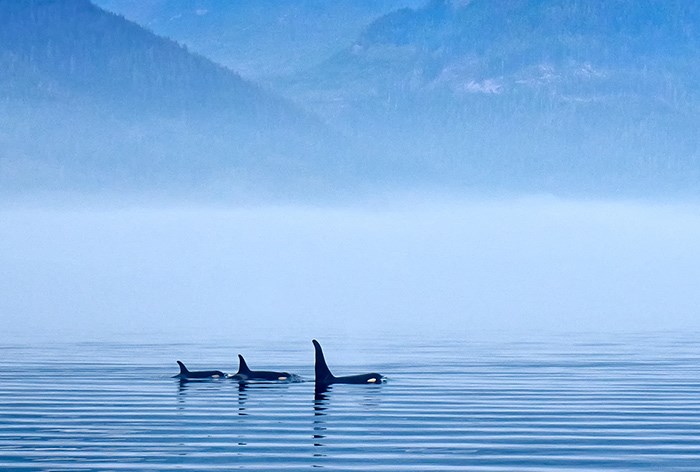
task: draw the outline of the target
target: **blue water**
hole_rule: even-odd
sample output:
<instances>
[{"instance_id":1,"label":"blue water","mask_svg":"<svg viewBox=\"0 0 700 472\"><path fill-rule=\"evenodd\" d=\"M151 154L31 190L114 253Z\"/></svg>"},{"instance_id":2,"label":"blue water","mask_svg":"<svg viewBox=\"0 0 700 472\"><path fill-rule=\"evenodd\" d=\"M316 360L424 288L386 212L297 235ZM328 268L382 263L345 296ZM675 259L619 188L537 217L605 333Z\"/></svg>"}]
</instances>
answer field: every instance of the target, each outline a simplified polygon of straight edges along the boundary
<instances>
[{"instance_id":1,"label":"blue water","mask_svg":"<svg viewBox=\"0 0 700 472\"><path fill-rule=\"evenodd\" d=\"M229 380L181 383L170 377L178 372L175 360L181 359L192 369L236 370L235 354L243 352L253 369L285 369L313 380L313 350L309 339L284 339L274 343L222 337L204 342L175 342L171 339L129 339L72 343L4 342L0 347L0 470L309 470L313 468L347 470L599 471L607 470L700 471L700 341L690 334L516 337L512 339L423 339L416 337L369 339L322 338L329 364L337 375L377 371L390 377L386 385L338 385L322 396L315 396L313 383L241 386Z\"/></svg>"}]
</instances>

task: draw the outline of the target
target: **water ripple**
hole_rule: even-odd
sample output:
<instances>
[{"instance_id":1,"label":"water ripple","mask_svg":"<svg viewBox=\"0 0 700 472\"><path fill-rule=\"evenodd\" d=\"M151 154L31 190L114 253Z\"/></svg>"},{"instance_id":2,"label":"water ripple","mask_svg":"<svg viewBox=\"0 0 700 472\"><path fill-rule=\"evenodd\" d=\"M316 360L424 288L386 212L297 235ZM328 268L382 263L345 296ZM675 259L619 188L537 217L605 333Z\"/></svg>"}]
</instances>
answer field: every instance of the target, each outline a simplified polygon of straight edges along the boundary
<instances>
[{"instance_id":1,"label":"water ripple","mask_svg":"<svg viewBox=\"0 0 700 472\"><path fill-rule=\"evenodd\" d=\"M181 383L172 378L177 350L195 352L197 347L184 345L97 343L46 346L0 345L4 357L0 372L0 470L308 470L315 467L330 470L590 471L599 470L698 471L700 462L700 345L687 339L650 341L633 338L613 342L551 340L529 343L441 344L403 340L410 357L389 346L362 349L368 359L378 363L359 367L338 360L338 372L379 371L391 376L388 384L371 386L336 385L322 395L315 394L312 382L293 384L261 384L242 387L229 380ZM276 351L275 363L312 380L313 372L308 349ZM232 363L230 348L220 345L205 348L214 354L214 367Z\"/></svg>"}]
</instances>

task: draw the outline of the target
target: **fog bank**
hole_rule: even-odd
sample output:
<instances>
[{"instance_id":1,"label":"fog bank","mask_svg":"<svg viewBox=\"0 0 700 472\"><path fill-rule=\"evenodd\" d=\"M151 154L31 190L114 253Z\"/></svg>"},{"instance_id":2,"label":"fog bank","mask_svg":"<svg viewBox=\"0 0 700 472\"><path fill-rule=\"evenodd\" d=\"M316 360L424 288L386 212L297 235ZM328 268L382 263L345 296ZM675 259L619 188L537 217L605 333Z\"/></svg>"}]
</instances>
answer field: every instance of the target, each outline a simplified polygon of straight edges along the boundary
<instances>
[{"instance_id":1,"label":"fog bank","mask_svg":"<svg viewBox=\"0 0 700 472\"><path fill-rule=\"evenodd\" d=\"M588 202L547 199L514 199L486 201L445 201L371 207L262 206L241 208L190 207L76 208L0 208L0 316L4 328L0 340L29 335L84 339L132 333L154 333L186 338L216 335L273 337L334 335L360 337L429 333L576 331L699 329L697 282L700 278L700 205L669 205L628 202Z\"/></svg>"}]
</instances>

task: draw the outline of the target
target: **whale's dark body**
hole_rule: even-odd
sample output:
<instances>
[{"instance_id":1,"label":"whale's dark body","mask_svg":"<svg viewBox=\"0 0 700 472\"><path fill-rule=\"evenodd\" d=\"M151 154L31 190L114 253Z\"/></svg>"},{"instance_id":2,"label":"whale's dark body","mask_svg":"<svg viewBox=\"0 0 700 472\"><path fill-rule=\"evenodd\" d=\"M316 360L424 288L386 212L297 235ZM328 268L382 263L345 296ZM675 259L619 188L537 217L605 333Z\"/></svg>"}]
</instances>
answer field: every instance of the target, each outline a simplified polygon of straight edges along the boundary
<instances>
[{"instance_id":1,"label":"whale's dark body","mask_svg":"<svg viewBox=\"0 0 700 472\"><path fill-rule=\"evenodd\" d=\"M179 360L177 362L180 368L180 373L172 377L174 378L187 379L196 379L219 378L223 378L226 374L222 372L217 370L205 371L189 371L185 365Z\"/></svg>"},{"instance_id":2,"label":"whale's dark body","mask_svg":"<svg viewBox=\"0 0 700 472\"><path fill-rule=\"evenodd\" d=\"M295 381L299 377L288 372L266 371L261 371L251 370L248 366L243 356L239 354L239 369L237 373L229 378L240 381Z\"/></svg>"},{"instance_id":3,"label":"whale's dark body","mask_svg":"<svg viewBox=\"0 0 700 472\"><path fill-rule=\"evenodd\" d=\"M326 363L322 349L319 343L315 339L312 340L315 350L315 383L317 389L322 389L333 384L368 384L381 383L384 378L381 374L375 373L361 374L357 375L337 377L332 374Z\"/></svg>"}]
</instances>

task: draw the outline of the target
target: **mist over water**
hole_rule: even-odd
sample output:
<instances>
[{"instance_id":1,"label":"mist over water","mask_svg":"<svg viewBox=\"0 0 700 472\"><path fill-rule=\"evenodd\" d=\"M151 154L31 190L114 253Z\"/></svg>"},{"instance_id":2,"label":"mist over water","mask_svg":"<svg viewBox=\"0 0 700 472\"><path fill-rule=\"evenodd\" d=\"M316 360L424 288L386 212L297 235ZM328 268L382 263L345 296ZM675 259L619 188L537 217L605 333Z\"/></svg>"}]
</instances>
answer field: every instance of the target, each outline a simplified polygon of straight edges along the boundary
<instances>
[{"instance_id":1,"label":"mist over water","mask_svg":"<svg viewBox=\"0 0 700 472\"><path fill-rule=\"evenodd\" d=\"M700 250L700 61L700 2L669 0L565 1L371 0L229 2L140 0L0 1L0 470L310 470L627 471L697 471L700 463ZM304 381L241 381L241 377L175 379L178 359L192 369L236 373L240 352L255 369L289 372L272 378ZM378 372L388 381L317 388L312 337L322 343L331 370L338 376Z\"/></svg>"},{"instance_id":2,"label":"mist over water","mask_svg":"<svg viewBox=\"0 0 700 472\"><path fill-rule=\"evenodd\" d=\"M7 342L18 336L67 340L151 333L192 340L209 337L310 337L328 335L362 339L449 332L453 334L594 331L632 331L698 329L700 262L700 205L609 201L579 201L545 198L475 200L402 198L400 204L314 205L262 205L242 207L167 205L120 207L5 207L0 210L0 314L4 328L1 337Z\"/></svg>"}]
</instances>

